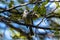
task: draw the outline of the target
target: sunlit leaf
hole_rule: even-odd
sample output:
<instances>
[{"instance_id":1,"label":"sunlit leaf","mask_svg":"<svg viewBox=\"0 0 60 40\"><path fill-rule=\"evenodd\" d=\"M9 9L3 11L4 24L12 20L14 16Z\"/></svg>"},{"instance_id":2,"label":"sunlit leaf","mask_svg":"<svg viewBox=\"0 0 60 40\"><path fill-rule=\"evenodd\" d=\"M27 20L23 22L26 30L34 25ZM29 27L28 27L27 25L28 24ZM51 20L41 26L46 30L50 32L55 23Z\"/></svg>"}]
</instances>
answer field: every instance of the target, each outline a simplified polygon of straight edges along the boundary
<instances>
[{"instance_id":1,"label":"sunlit leaf","mask_svg":"<svg viewBox=\"0 0 60 40\"><path fill-rule=\"evenodd\" d=\"M11 0L8 6L9 6L9 8L13 6L14 5L14 1Z\"/></svg>"},{"instance_id":2,"label":"sunlit leaf","mask_svg":"<svg viewBox=\"0 0 60 40\"><path fill-rule=\"evenodd\" d=\"M16 14L12 13L13 14L9 17L13 20L16 20L21 19L21 15L20 14Z\"/></svg>"},{"instance_id":3,"label":"sunlit leaf","mask_svg":"<svg viewBox=\"0 0 60 40\"><path fill-rule=\"evenodd\" d=\"M34 10L35 11L39 10L38 9L38 5L35 5Z\"/></svg>"},{"instance_id":4,"label":"sunlit leaf","mask_svg":"<svg viewBox=\"0 0 60 40\"><path fill-rule=\"evenodd\" d=\"M58 8L53 12L60 15L60 7Z\"/></svg>"}]
</instances>

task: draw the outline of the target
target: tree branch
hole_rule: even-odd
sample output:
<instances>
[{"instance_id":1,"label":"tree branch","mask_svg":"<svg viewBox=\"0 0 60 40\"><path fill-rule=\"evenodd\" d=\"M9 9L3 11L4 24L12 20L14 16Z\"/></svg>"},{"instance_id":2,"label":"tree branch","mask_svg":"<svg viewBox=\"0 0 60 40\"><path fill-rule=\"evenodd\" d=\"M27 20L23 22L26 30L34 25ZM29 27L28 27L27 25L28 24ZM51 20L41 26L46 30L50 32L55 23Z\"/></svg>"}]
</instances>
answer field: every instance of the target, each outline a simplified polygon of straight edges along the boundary
<instances>
[{"instance_id":1,"label":"tree branch","mask_svg":"<svg viewBox=\"0 0 60 40\"><path fill-rule=\"evenodd\" d=\"M6 11L12 11L10 10L15 9L19 7L25 6L31 4L36 4L37 2L33 2L35 3L27 3L21 4L17 6L13 6L13 7L6 9L2 8L0 8L4 10L2 11L0 11L0 13L2 13ZM42 3L42 1L40 1L37 3Z\"/></svg>"},{"instance_id":2,"label":"tree branch","mask_svg":"<svg viewBox=\"0 0 60 40\"><path fill-rule=\"evenodd\" d=\"M12 22L16 23L20 25L24 25L24 26L36 28L41 29L53 30L51 29L52 28L46 28L38 26L39 27L29 24L27 24L21 23L17 21L12 20L8 18L3 17L3 19L7 20L8 22ZM56 28L54 28L53 28L54 31ZM57 29L60 30L60 28L57 28ZM0 17L1 17L1 16L0 15ZM2 20L2 19L1 18L1 20Z\"/></svg>"}]
</instances>

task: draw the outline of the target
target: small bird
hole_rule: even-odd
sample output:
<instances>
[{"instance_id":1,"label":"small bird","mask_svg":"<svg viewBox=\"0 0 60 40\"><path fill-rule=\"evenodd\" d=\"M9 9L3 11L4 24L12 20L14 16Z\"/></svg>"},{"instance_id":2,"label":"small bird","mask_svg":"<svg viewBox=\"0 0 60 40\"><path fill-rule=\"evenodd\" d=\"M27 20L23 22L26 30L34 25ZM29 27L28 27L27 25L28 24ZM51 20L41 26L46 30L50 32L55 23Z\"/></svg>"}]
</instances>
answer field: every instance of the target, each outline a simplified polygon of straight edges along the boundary
<instances>
[{"instance_id":1,"label":"small bird","mask_svg":"<svg viewBox=\"0 0 60 40\"><path fill-rule=\"evenodd\" d=\"M22 19L23 19L25 24L30 24L31 22L29 14L30 14L28 10L25 9L22 15Z\"/></svg>"},{"instance_id":2,"label":"small bird","mask_svg":"<svg viewBox=\"0 0 60 40\"><path fill-rule=\"evenodd\" d=\"M28 10L25 9L23 14L23 18L26 18L29 13Z\"/></svg>"}]
</instances>

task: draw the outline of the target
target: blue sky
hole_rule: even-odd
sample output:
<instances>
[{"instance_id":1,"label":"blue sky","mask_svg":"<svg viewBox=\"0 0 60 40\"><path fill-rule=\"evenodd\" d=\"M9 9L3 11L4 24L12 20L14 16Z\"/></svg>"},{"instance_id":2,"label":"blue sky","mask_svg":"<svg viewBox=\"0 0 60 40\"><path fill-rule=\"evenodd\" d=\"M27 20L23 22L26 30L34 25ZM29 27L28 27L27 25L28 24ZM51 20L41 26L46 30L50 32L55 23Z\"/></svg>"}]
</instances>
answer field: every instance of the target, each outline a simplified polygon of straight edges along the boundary
<instances>
[{"instance_id":1,"label":"blue sky","mask_svg":"<svg viewBox=\"0 0 60 40\"><path fill-rule=\"evenodd\" d=\"M28 31L29 32L29 28L26 28L26 26L19 25L15 23L11 23L14 27L23 29L23 31L27 32ZM50 23L47 20L46 17L43 21L39 26L41 26L41 27L49 27L49 25ZM42 18L38 18L37 20L34 20L34 25L37 25L42 20ZM0 28L6 28L7 27L6 24L2 22L0 22ZM42 33L46 31L42 29L38 29L38 32ZM10 35L9 34L10 34L7 29L5 35L8 35L7 37L9 37L10 38ZM5 4L2 4L0 3L0 7L2 7L5 8L6 6ZM47 7L47 8L51 8L51 7L54 4L50 5L51 3L50 4L48 3L50 6ZM7 17L7 16L2 13L0 15ZM31 7L31 8L35 6L28 5L28 7ZM25 2L28 2L28 0L25 0ZM16 0L13 0L16 1ZM50 32L50 31L47 31ZM54 5L55 5L55 4ZM47 39L48 39L48 38Z\"/></svg>"},{"instance_id":2,"label":"blue sky","mask_svg":"<svg viewBox=\"0 0 60 40\"><path fill-rule=\"evenodd\" d=\"M49 26L49 24L46 19L47 18L43 19L46 21L43 21L40 25L41 27L45 26L45 27ZM34 21L34 25L36 25L40 22L42 18L38 18L40 19ZM5 8L7 6L4 4L0 4L0 8L1 7ZM2 13L0 15L7 17L9 16L7 16ZM29 5L28 8L30 6L32 8L34 6ZM17 23L16 25L15 23L15 27L17 24L17 27L19 27ZM25 2L28 2L28 0L25 0ZM0 25L5 25L1 23ZM15 1L17 0L13 0Z\"/></svg>"}]
</instances>

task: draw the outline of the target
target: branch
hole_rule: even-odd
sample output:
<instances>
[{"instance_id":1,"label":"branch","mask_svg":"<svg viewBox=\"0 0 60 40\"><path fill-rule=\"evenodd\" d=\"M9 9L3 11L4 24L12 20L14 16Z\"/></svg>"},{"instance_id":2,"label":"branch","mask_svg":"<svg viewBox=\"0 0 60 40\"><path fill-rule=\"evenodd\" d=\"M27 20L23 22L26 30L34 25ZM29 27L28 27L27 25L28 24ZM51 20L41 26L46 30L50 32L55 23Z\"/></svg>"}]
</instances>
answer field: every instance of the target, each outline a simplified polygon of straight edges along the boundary
<instances>
[{"instance_id":1,"label":"branch","mask_svg":"<svg viewBox=\"0 0 60 40\"><path fill-rule=\"evenodd\" d=\"M56 1L58 0L51 0L53 1L49 0L47 1L50 2L60 2L60 0Z\"/></svg>"},{"instance_id":2,"label":"branch","mask_svg":"<svg viewBox=\"0 0 60 40\"><path fill-rule=\"evenodd\" d=\"M60 15L58 14L49 14L51 15L47 15L46 18L50 18L55 17L60 18Z\"/></svg>"},{"instance_id":3,"label":"branch","mask_svg":"<svg viewBox=\"0 0 60 40\"><path fill-rule=\"evenodd\" d=\"M43 22L44 18L36 25L38 26Z\"/></svg>"},{"instance_id":4,"label":"branch","mask_svg":"<svg viewBox=\"0 0 60 40\"><path fill-rule=\"evenodd\" d=\"M9 25L7 26L16 30L22 34L23 35L27 37L29 37L29 33L27 33L23 32L20 28L17 28L13 26L7 21L3 19L1 21L5 23L7 25Z\"/></svg>"},{"instance_id":5,"label":"branch","mask_svg":"<svg viewBox=\"0 0 60 40\"><path fill-rule=\"evenodd\" d=\"M36 28L41 29L52 30L51 28L45 28L38 26L39 27L29 24L27 24L21 23L17 21L12 20L8 18L3 17L1 20L4 19L8 21L6 22L12 22L16 23L20 25L24 25L24 26ZM60 28L57 28L58 30L60 30ZM54 28L52 29L55 30L56 28ZM1 16L0 15L0 17L1 17Z\"/></svg>"},{"instance_id":6,"label":"branch","mask_svg":"<svg viewBox=\"0 0 60 40\"><path fill-rule=\"evenodd\" d=\"M33 3L27 3L21 4L17 6L13 6L13 7L7 9L0 7L0 9L3 9L3 11L0 11L0 13L2 13L6 11L11 11L9 10L15 9L19 7L25 6L31 4L33 4L45 2L46 1L38 1L37 3L37 1ZM60 1L48 1L51 2L60 2Z\"/></svg>"},{"instance_id":7,"label":"branch","mask_svg":"<svg viewBox=\"0 0 60 40\"><path fill-rule=\"evenodd\" d=\"M6 9L2 8L0 8L4 10L2 11L0 11L0 13L2 13L6 11L11 11L9 10L15 9L19 7L25 6L31 4L36 4L37 2L33 2L35 3L27 3L21 4L17 6L13 6L13 7ZM40 1L37 3L42 3L42 1Z\"/></svg>"}]
</instances>

